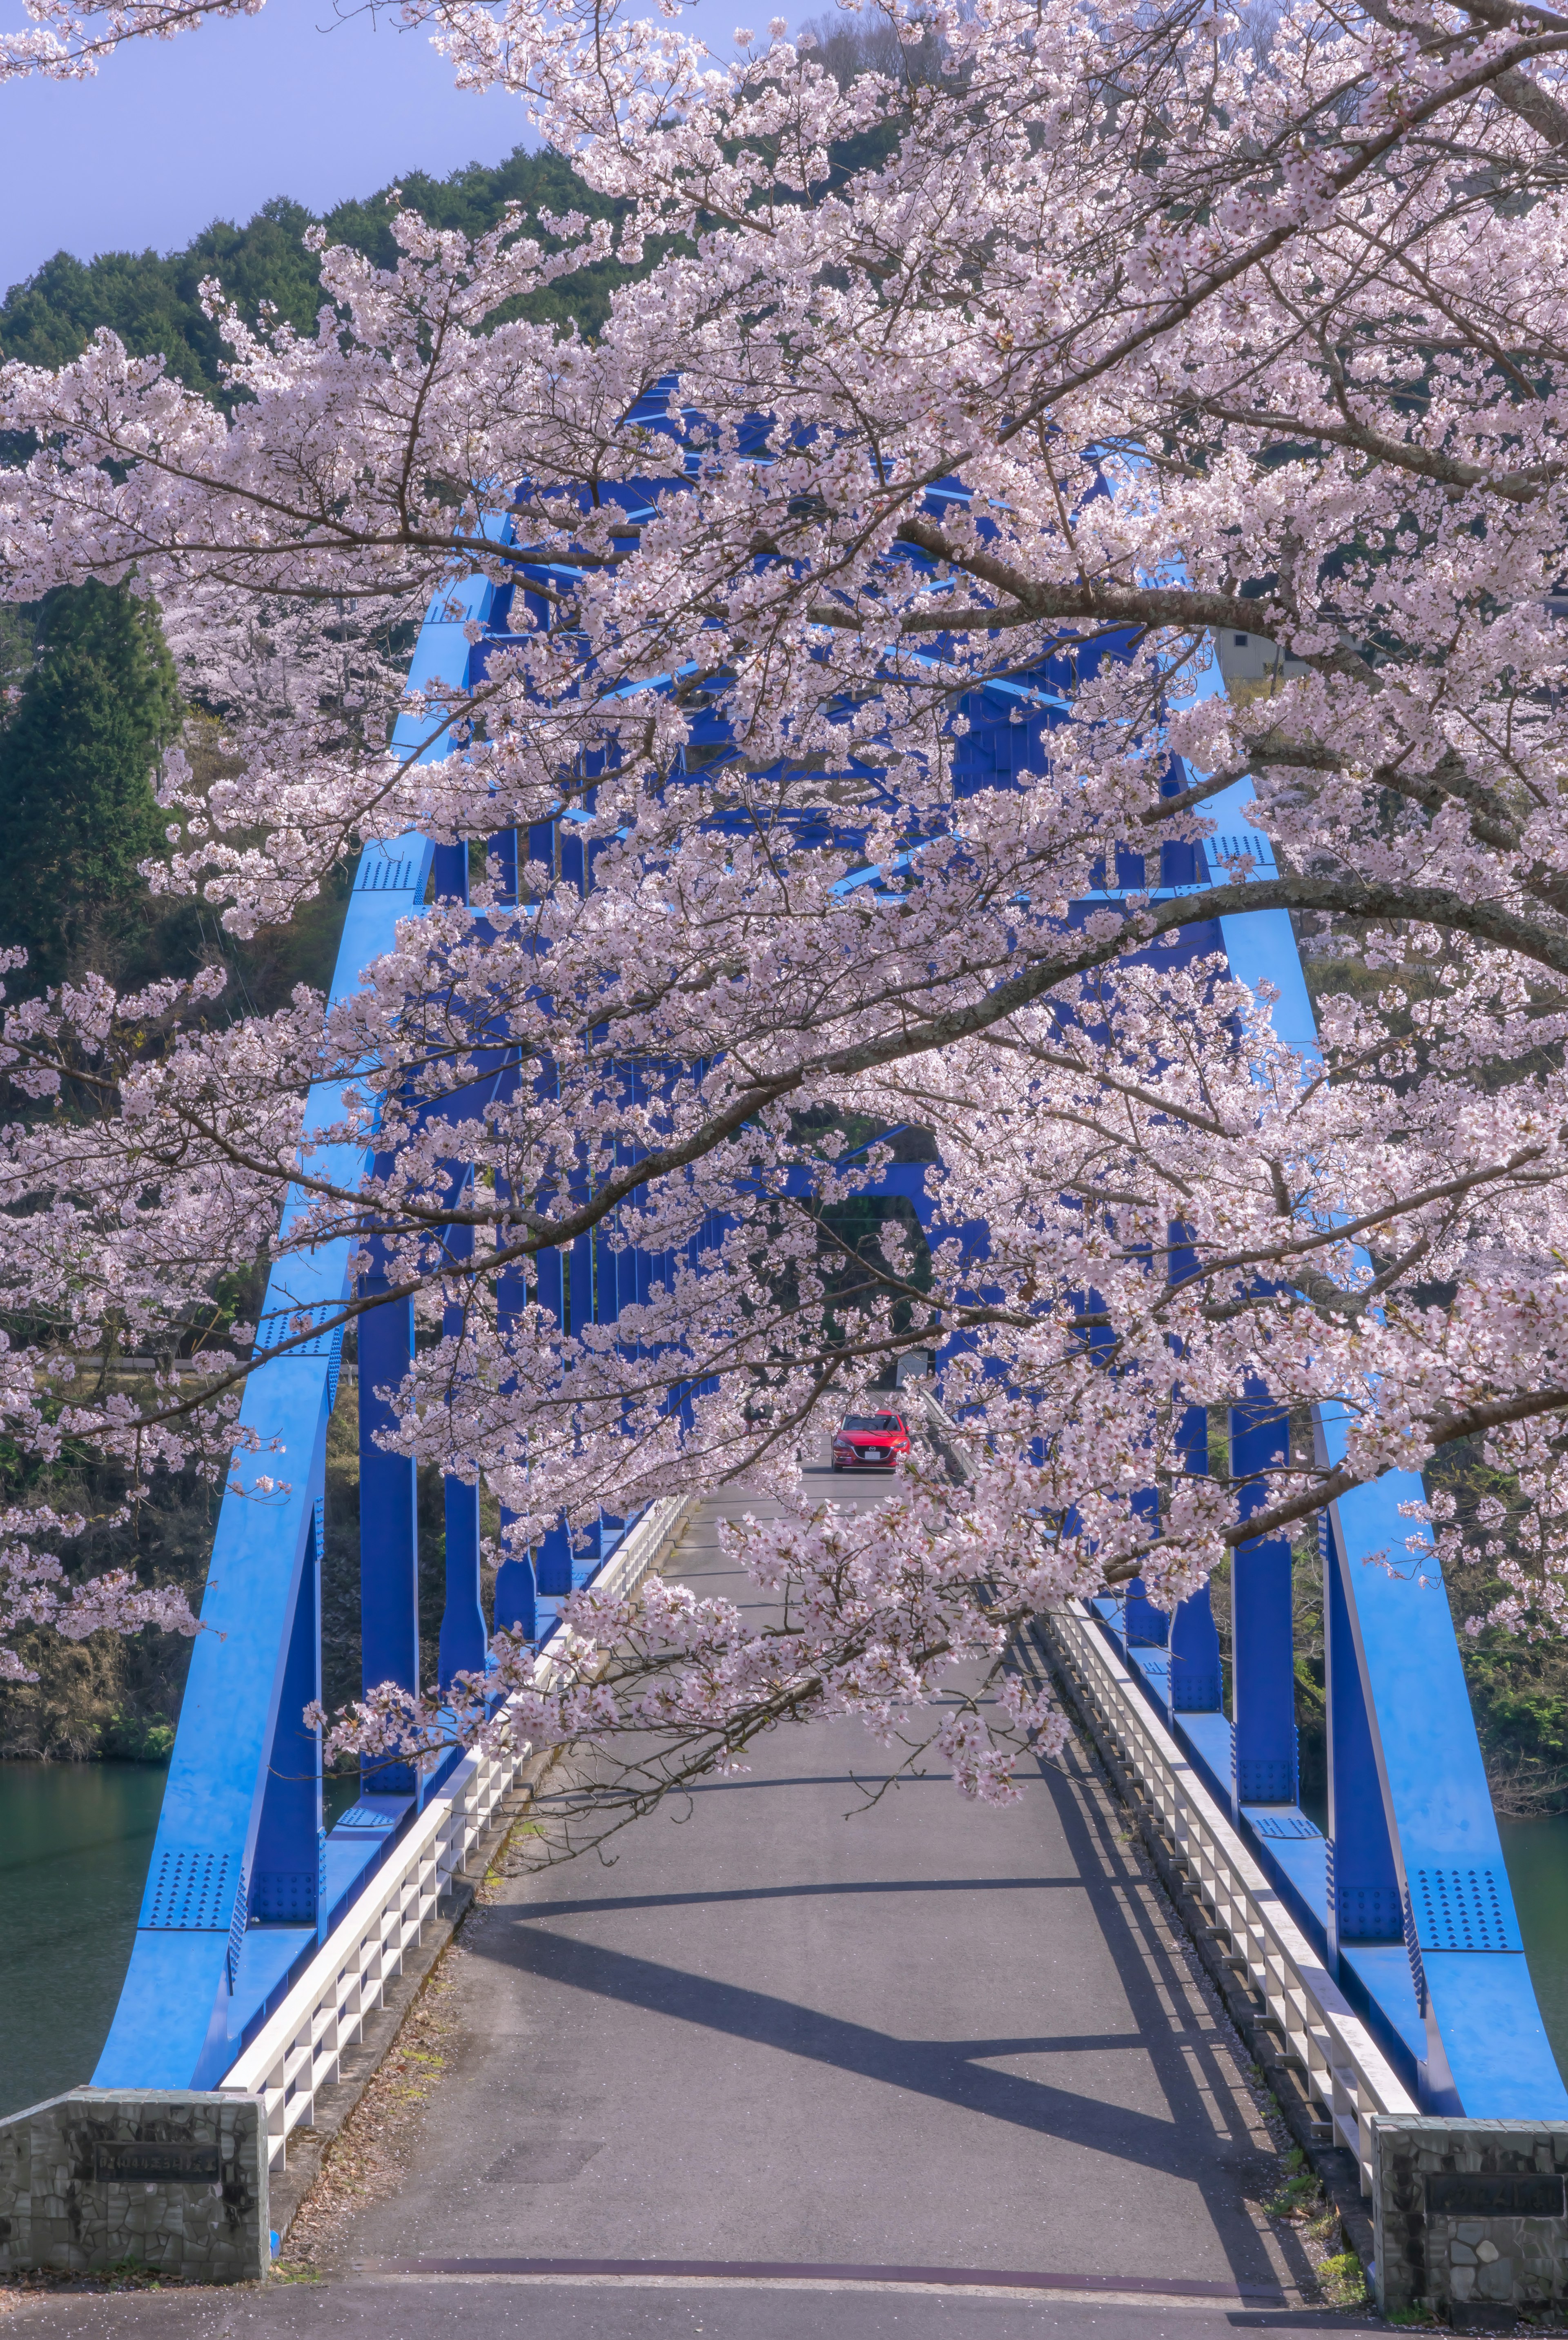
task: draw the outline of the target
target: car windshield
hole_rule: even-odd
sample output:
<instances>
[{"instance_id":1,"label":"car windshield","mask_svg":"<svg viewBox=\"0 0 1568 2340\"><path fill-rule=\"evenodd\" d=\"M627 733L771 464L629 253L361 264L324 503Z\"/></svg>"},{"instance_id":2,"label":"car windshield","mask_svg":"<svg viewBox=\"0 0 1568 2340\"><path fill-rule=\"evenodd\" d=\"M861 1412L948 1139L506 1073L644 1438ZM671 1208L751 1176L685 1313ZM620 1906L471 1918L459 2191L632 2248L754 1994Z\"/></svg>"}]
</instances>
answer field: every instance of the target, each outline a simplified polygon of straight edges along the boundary
<instances>
[{"instance_id":1,"label":"car windshield","mask_svg":"<svg viewBox=\"0 0 1568 2340\"><path fill-rule=\"evenodd\" d=\"M897 1417L889 1413L853 1414L846 1419L843 1427L846 1432L891 1431L898 1426Z\"/></svg>"}]
</instances>

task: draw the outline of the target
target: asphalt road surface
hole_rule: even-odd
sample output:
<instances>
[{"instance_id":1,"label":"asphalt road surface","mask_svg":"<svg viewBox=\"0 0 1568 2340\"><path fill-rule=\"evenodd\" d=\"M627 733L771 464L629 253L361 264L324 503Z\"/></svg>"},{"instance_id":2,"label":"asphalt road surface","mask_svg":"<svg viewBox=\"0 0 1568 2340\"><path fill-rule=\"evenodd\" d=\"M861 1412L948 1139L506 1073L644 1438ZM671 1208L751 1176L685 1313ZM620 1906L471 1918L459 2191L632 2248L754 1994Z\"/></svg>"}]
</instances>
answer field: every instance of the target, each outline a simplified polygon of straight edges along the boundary
<instances>
[{"instance_id":1,"label":"asphalt road surface","mask_svg":"<svg viewBox=\"0 0 1568 2340\"><path fill-rule=\"evenodd\" d=\"M941 1775L911 1782L858 1810L889 1759L856 1725L774 1737L750 1770L622 1834L615 1855L513 1878L468 1921L446 1963L447 2057L393 2186L339 2224L317 2279L226 2293L14 2295L0 2329L59 2336L412 2340L460 2331L484 2340L1209 2340L1225 2332L1365 2331L1368 2319L1317 2308L1301 2246L1262 2214L1278 2164L1224 2025L1081 1755L1029 1779L1021 1805L1002 1813L964 1803ZM743 1591L726 1572L707 1506L671 1565L704 1591Z\"/></svg>"}]
</instances>

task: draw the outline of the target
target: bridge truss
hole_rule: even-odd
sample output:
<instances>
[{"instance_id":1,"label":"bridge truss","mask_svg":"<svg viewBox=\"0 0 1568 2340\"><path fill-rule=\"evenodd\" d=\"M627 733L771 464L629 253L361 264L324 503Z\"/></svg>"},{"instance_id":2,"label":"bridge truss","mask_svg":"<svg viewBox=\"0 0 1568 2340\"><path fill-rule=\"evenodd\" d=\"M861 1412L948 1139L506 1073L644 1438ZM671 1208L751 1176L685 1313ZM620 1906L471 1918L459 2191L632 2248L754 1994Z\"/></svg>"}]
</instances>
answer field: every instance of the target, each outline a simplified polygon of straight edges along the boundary
<instances>
[{"instance_id":1,"label":"bridge truss","mask_svg":"<svg viewBox=\"0 0 1568 2340\"><path fill-rule=\"evenodd\" d=\"M1230 1697L1207 1589L1166 1621L1134 1589L1078 1620L1158 1739L1225 1820L1231 1869L1263 1882L1293 1942L1280 2020L1311 2027L1299 1975L1315 1960L1367 2043L1359 2105L1561 2121L1568 2103L1535 2003L1439 1566L1394 1574L1363 1561L1405 1540L1399 1504L1422 1493L1419 1480L1395 1472L1335 1503L1322 1537L1327 1723L1326 1810L1304 1810L1297 1774L1292 1555L1285 1538L1241 1547L1233 1564ZM241 1419L273 1453L246 1458L223 1507L177 1732L134 1951L94 2085L123 2090L239 2087L267 2092L275 2157L418 1931L505 1783L456 1756L427 1777L381 1771L328 1830L319 1740L300 1720L320 1689L326 1430L336 1397L342 1335L324 1335L253 1373ZM372 1392L400 1383L412 1353L412 1305L402 1302L358 1320L363 1684L419 1681L419 1585L414 1463L374 1443L387 1413ZM467 899L467 853L410 834L363 853L348 906L332 997L349 993L428 894ZM1169 965L1224 951L1235 977L1277 988L1276 1027L1294 1046L1314 1046L1313 1012L1285 912L1204 919L1201 848L1164 847L1160 887L1195 895L1195 916ZM665 1539L662 1519L603 1522L594 1550L574 1552L563 1530L498 1572L493 1620L549 1641L568 1591ZM975 785L997 786L1027 767L1060 705L1061 677L1047 673L968 693L959 752ZM432 605L410 670L412 690L462 689L507 633L511 591L477 579ZM483 1661L478 1491L452 1479L445 1487L446 1600L441 1635L441 1677ZM648 1289L648 1259L587 1235L539 1267L541 1297L602 1323ZM274 1269L261 1329L336 1312L349 1293L346 1238ZM1231 1447L1238 1464L1275 1460L1286 1430L1262 1390L1231 1413ZM504 862L540 858L586 880L581 845L565 823L491 841ZM868 1183L867 1196L903 1197L928 1229L933 1211L917 1163ZM404 715L393 744L408 756L448 752ZM1314 1426L1323 1461L1344 1452L1341 1427L1324 1407ZM337 1118L335 1091L312 1096L309 1127ZM1245 784L1208 808L1237 828ZM1188 1431L1192 1467L1203 1467L1202 1417ZM363 1165L345 1157L324 1166L348 1183ZM1259 868L1273 868L1266 840L1246 838ZM263 1471L287 1484L258 1493Z\"/></svg>"}]
</instances>

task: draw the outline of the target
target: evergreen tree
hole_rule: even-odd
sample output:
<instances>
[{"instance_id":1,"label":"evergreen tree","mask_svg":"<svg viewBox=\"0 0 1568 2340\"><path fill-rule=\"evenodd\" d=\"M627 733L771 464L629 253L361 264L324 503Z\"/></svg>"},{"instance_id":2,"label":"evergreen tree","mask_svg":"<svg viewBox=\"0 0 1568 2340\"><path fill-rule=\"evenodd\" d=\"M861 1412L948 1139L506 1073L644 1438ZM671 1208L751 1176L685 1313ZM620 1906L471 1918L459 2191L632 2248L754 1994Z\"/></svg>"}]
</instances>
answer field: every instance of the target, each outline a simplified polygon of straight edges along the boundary
<instances>
[{"instance_id":1,"label":"evergreen tree","mask_svg":"<svg viewBox=\"0 0 1568 2340\"><path fill-rule=\"evenodd\" d=\"M94 582L53 592L38 609L37 657L24 679L13 714L0 733L0 945L28 947L32 985L57 981L103 956L116 961L121 927L142 916L146 888L137 865L161 849L164 825L152 784L161 752L179 732L181 709L174 666L164 645L155 604Z\"/></svg>"}]
</instances>

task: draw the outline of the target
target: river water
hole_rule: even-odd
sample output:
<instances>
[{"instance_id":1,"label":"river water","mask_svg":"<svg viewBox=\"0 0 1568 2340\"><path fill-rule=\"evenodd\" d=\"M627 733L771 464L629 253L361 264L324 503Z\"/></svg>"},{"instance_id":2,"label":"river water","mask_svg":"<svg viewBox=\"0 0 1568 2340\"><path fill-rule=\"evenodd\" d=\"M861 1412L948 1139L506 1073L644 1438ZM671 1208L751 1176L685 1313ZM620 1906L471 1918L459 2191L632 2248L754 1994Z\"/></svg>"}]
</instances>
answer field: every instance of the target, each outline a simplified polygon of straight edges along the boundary
<instances>
[{"instance_id":1,"label":"river water","mask_svg":"<svg viewBox=\"0 0 1568 2340\"><path fill-rule=\"evenodd\" d=\"M0 1763L0 2117L88 2080L107 2031L133 1939L165 1775L162 1770L139 1765ZM1503 1823L1503 1847L1538 1998L1560 2066L1568 2075L1568 1819Z\"/></svg>"},{"instance_id":2,"label":"river water","mask_svg":"<svg viewBox=\"0 0 1568 2340\"><path fill-rule=\"evenodd\" d=\"M109 2027L134 1936L166 1773L158 1768L134 1764L0 1763L0 2115L88 2081Z\"/></svg>"},{"instance_id":3,"label":"river water","mask_svg":"<svg viewBox=\"0 0 1568 2340\"><path fill-rule=\"evenodd\" d=\"M1568 1818L1500 1822L1504 1855L1519 1915L1521 1929L1542 2014L1561 2070L1568 2079Z\"/></svg>"}]
</instances>

